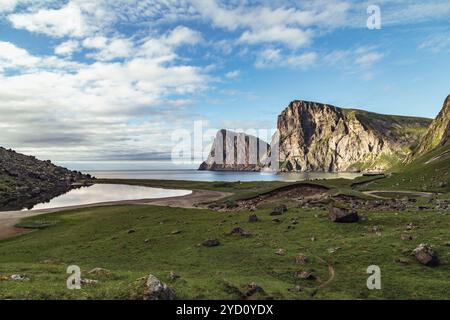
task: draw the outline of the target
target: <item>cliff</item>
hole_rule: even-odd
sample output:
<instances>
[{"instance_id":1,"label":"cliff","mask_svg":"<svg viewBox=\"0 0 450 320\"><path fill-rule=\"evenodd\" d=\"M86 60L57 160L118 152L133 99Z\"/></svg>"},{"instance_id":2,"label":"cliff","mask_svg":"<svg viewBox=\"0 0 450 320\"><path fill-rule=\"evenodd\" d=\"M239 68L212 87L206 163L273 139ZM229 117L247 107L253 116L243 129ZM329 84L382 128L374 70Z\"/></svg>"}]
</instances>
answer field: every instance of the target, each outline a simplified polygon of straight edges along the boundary
<instances>
[{"instance_id":1,"label":"cliff","mask_svg":"<svg viewBox=\"0 0 450 320\"><path fill-rule=\"evenodd\" d=\"M48 161L41 161L32 156L28 156L0 147L0 210L16 210L48 200L53 197L66 192L71 189L74 183L90 179L91 177L75 171L71 171L65 168L57 166Z\"/></svg>"},{"instance_id":2,"label":"cliff","mask_svg":"<svg viewBox=\"0 0 450 320\"><path fill-rule=\"evenodd\" d=\"M297 100L292 102L278 117L278 126L277 139L273 139L267 153L259 157L256 163L249 161L239 162L231 161L225 156L225 164L215 162L215 154L225 154L222 149L233 150L232 154L243 154L247 160L252 150L245 143L238 147L236 140L249 139L254 141L255 137L233 133L219 144L215 142L207 161L200 166L200 170L220 170L257 171L272 165L273 169L278 167L282 171L297 171L304 172L311 171L334 172L359 171L384 171L403 162L410 153L414 150L425 133L432 120L424 118L384 115L353 109L345 109L321 103ZM269 158L271 152L279 154L278 165L271 162ZM258 140L258 145L267 143ZM225 134L226 130L222 130L218 133ZM280 141L276 146L273 141Z\"/></svg>"},{"instance_id":3,"label":"cliff","mask_svg":"<svg viewBox=\"0 0 450 320\"><path fill-rule=\"evenodd\" d=\"M306 101L292 101L278 118L278 128L280 136L280 165L282 171L317 171L334 172L357 171L383 171L402 161L415 147L432 120L420 118L384 115L353 109L344 109L329 105Z\"/></svg>"},{"instance_id":4,"label":"cliff","mask_svg":"<svg viewBox=\"0 0 450 320\"><path fill-rule=\"evenodd\" d=\"M207 160L200 165L199 170L224 171L259 171L268 165L268 156L270 152L270 145L254 136L222 129L218 132L212 146L212 148Z\"/></svg>"},{"instance_id":5,"label":"cliff","mask_svg":"<svg viewBox=\"0 0 450 320\"><path fill-rule=\"evenodd\" d=\"M450 94L445 101L442 109L436 118L432 123L421 141L409 158L411 161L416 158L432 150L441 145L445 145L450 143Z\"/></svg>"}]
</instances>

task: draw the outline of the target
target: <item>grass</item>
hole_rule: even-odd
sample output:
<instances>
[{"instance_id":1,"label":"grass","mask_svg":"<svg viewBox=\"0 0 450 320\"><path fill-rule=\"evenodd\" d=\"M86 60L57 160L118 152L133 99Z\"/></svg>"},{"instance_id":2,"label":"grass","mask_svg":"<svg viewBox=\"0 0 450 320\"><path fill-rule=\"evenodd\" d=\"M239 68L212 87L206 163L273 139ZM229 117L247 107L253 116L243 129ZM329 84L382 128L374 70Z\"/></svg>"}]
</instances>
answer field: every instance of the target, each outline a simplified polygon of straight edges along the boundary
<instances>
[{"instance_id":1,"label":"grass","mask_svg":"<svg viewBox=\"0 0 450 320\"><path fill-rule=\"evenodd\" d=\"M382 189L389 190L412 190L433 192L446 193L450 192L450 144L436 149L431 152L426 154L407 165L399 168L388 178L375 181L365 187L372 190Z\"/></svg>"},{"instance_id":2,"label":"grass","mask_svg":"<svg viewBox=\"0 0 450 320\"><path fill-rule=\"evenodd\" d=\"M0 243L0 277L19 273L26 274L31 280L26 282L0 281L0 299L124 299L139 298L140 278L152 273L173 288L181 299L236 299L248 283L256 282L265 289L266 297L283 299L449 299L450 249L444 245L450 241L450 215L438 212L362 213L363 221L357 224L345 225L330 223L326 211L292 208L281 217L282 223L274 225L265 207L256 212L262 221L255 223L248 223L248 212L218 212L194 209L178 209L139 205L101 207L76 210L24 219L22 226L40 229ZM420 266L409 254L421 242L431 243L442 258L442 266L435 268ZM73 264L81 266L84 278L99 280L98 284L73 291L66 289L66 268ZM329 277L329 264L335 268L336 277L328 286L317 291L319 282L312 280L297 280L293 275L298 270L312 270L324 283ZM367 267L374 264L381 266L383 291L371 291L366 288ZM249 239L226 235L237 225L254 234ZM401 241L401 235L407 232L406 225L411 222L418 226L412 233L417 239L411 241ZM222 244L218 247L208 248L198 245L207 238L218 238ZM112 274L100 276L87 275L86 272L96 267L108 268ZM295 256L304 252L311 260L305 267L295 264ZM170 271L174 271L182 277L174 282L167 278ZM298 284L304 289L298 293L287 290ZM299 219L295 229L288 229L291 219ZM279 256L274 253L279 247L286 251L286 256ZM372 231L376 225L381 231L381 236ZM331 248L340 248L331 254ZM137 232L128 233L131 228ZM176 235L172 231L182 231Z\"/></svg>"}]
</instances>

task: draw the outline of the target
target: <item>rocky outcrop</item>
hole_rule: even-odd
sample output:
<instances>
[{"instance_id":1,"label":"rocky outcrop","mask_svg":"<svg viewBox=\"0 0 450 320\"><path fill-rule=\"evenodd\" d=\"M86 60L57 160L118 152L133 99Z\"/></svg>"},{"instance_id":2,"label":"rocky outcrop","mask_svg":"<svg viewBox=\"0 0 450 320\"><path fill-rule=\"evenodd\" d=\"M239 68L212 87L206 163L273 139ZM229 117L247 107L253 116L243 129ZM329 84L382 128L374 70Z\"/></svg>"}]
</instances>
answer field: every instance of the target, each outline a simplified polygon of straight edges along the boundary
<instances>
[{"instance_id":1,"label":"rocky outcrop","mask_svg":"<svg viewBox=\"0 0 450 320\"><path fill-rule=\"evenodd\" d=\"M258 171L267 166L268 164L268 155L270 151L270 145L256 137L242 133L238 133L227 130L220 130L217 134L215 139L208 159L200 165L199 170L226 171Z\"/></svg>"},{"instance_id":2,"label":"rocky outcrop","mask_svg":"<svg viewBox=\"0 0 450 320\"><path fill-rule=\"evenodd\" d=\"M344 109L329 105L313 102L296 100L290 103L278 118L278 129L272 140L270 147L264 142L254 137L223 130L219 131L209 157L200 167L200 170L219 170L258 171L269 167L273 170L308 172L316 171L327 172L344 172L354 171L377 172L384 171L397 164L403 162L417 145L431 123L430 119L411 117L384 115L353 109ZM248 145L260 146L260 149L252 148ZM217 158L225 160L218 163ZM263 148L268 152L260 152Z\"/></svg>"},{"instance_id":3,"label":"rocky outcrop","mask_svg":"<svg viewBox=\"0 0 450 320\"><path fill-rule=\"evenodd\" d=\"M421 141L409 158L409 160L413 160L441 145L450 144L450 94L445 101L442 109L436 118L432 123Z\"/></svg>"},{"instance_id":4,"label":"rocky outcrop","mask_svg":"<svg viewBox=\"0 0 450 320\"><path fill-rule=\"evenodd\" d=\"M16 152L12 150L7 150L0 147L0 211L5 210L17 210L26 207L30 207L38 203L46 201L71 189L75 183L83 182L91 179L90 175L85 175L76 171L71 171L65 168L57 166L48 161L41 161L32 156L27 156Z\"/></svg>"},{"instance_id":5,"label":"rocky outcrop","mask_svg":"<svg viewBox=\"0 0 450 320\"><path fill-rule=\"evenodd\" d=\"M404 159L419 139L431 121L427 119L418 118L382 115L354 109L343 109L333 106L314 102L302 101L293 101L282 113L278 119L278 127L280 138L280 165L282 171L318 171L333 172L356 171L383 171Z\"/></svg>"}]
</instances>

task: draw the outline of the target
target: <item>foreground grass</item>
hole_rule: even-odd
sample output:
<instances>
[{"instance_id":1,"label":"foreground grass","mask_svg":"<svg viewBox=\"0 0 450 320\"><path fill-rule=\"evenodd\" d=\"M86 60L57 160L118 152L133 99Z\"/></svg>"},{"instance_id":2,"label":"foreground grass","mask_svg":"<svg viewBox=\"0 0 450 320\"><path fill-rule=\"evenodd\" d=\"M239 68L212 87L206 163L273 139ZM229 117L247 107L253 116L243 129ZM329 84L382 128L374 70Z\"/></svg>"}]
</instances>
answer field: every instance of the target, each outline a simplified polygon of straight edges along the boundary
<instances>
[{"instance_id":1,"label":"foreground grass","mask_svg":"<svg viewBox=\"0 0 450 320\"><path fill-rule=\"evenodd\" d=\"M256 282L265 289L267 296L277 299L450 299L450 248L445 245L450 241L450 215L439 212L362 213L363 221L357 224L343 225L330 223L326 211L293 208L280 218L283 222L275 225L268 213L270 208L263 208L256 212L262 221L249 224L247 212L216 212L207 210L183 209L135 205L83 209L25 219L21 226L40 228L36 231L0 243L0 277L15 274L26 274L31 281L0 281L0 299L126 299L139 298L138 279L152 273L175 289L178 297L183 299L236 299L248 283ZM442 266L435 268L420 266L409 254L421 242L431 243L440 255ZM66 289L66 267L73 264L81 266L83 278L99 280L99 284L72 291ZM383 290L370 292L366 286L366 268L374 264L381 267ZM321 281L295 279L294 273L299 270L312 270ZM238 225L254 235L249 238L225 235ZM411 241L401 241L401 235L407 233L406 225L411 222L419 227L410 233L416 238ZM218 238L222 244L218 247L208 248L198 245L207 238ZM101 276L89 275L85 272L97 267L108 268L113 273ZM304 252L311 260L305 267L295 263L295 256ZM329 265L335 269L336 275L329 285L319 290L318 286L330 278ZM169 271L174 271L182 277L174 281L168 279ZM291 219L299 219L295 229L288 229ZM298 284L304 289L301 293L288 291ZM274 254L280 247L286 251L284 257ZM373 232L375 225L381 233Z\"/></svg>"}]
</instances>

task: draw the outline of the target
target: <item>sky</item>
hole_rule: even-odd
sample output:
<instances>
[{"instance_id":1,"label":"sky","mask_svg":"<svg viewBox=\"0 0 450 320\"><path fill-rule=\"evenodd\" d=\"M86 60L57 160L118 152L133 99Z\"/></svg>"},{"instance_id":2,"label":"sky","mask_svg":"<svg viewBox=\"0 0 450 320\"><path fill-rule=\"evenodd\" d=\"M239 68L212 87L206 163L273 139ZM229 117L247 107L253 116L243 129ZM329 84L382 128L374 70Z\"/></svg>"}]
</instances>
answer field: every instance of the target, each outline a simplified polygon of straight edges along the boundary
<instances>
[{"instance_id":1,"label":"sky","mask_svg":"<svg viewBox=\"0 0 450 320\"><path fill-rule=\"evenodd\" d=\"M192 132L196 122L203 121L203 127L212 131L223 128L241 130L275 128L278 114L294 99L310 100L343 107L363 109L380 113L435 117L449 92L450 74L450 1L386 0L373 1L347 0L107 0L0 0L0 146L58 162L158 160L168 159L177 142L173 135L175 131ZM368 28L367 21L374 12L367 9L373 4L380 9L381 25L378 29Z\"/></svg>"}]
</instances>

